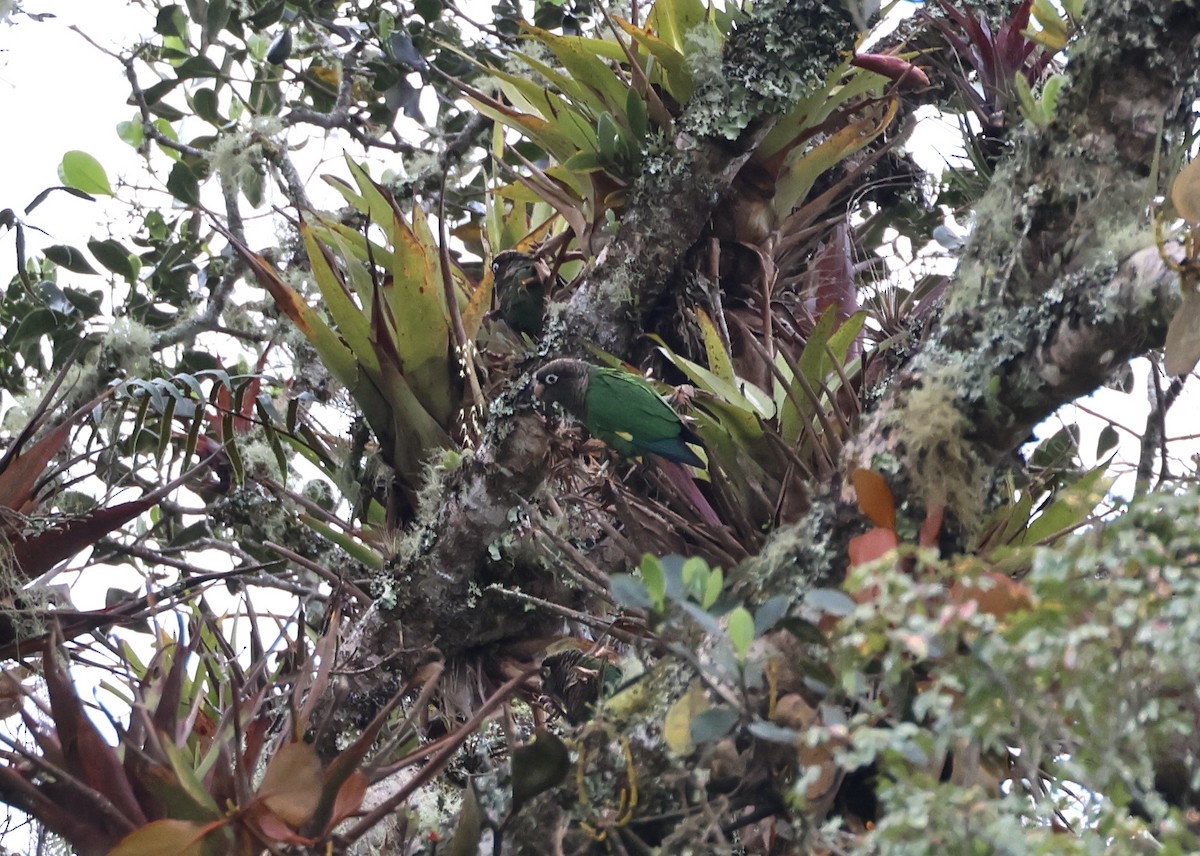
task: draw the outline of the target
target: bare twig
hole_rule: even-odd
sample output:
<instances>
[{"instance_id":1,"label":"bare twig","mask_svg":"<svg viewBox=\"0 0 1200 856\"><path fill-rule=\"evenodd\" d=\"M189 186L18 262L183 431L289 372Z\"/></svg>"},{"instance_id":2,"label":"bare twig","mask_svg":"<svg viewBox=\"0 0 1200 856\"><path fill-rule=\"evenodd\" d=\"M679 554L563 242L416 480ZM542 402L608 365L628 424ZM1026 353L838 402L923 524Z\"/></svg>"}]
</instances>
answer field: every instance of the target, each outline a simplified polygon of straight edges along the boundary
<instances>
[{"instance_id":1,"label":"bare twig","mask_svg":"<svg viewBox=\"0 0 1200 856\"><path fill-rule=\"evenodd\" d=\"M289 126L305 124L330 130L343 130L366 148L380 148L398 153L411 154L417 150L410 144L400 141L393 143L384 140L365 131L360 118L354 111L353 88L358 58L366 44L359 42L343 56L340 82L334 106L326 113L303 107L296 107L283 117L283 122Z\"/></svg>"},{"instance_id":2,"label":"bare twig","mask_svg":"<svg viewBox=\"0 0 1200 856\"><path fill-rule=\"evenodd\" d=\"M342 577L337 574L283 546L270 541L264 541L264 546L316 574L336 588L344 588L364 605L369 606L373 603L373 599L353 582Z\"/></svg>"}]
</instances>

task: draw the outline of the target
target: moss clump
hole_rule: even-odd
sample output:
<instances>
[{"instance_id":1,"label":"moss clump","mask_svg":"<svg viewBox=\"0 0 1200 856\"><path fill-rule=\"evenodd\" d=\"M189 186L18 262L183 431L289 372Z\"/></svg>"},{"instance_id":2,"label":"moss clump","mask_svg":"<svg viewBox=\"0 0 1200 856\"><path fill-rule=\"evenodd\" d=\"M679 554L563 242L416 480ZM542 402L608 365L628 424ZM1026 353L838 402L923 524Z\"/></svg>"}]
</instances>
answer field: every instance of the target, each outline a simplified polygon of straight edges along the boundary
<instances>
[{"instance_id":1,"label":"moss clump","mask_svg":"<svg viewBox=\"0 0 1200 856\"><path fill-rule=\"evenodd\" d=\"M962 526L968 531L974 531L984 510L988 487L983 468L966 436L970 424L956 406L958 396L951 386L936 376L926 377L905 394L900 405L888 418L888 424L903 432L904 442L900 451L906 461L916 495L926 500L940 502L955 510Z\"/></svg>"}]
</instances>

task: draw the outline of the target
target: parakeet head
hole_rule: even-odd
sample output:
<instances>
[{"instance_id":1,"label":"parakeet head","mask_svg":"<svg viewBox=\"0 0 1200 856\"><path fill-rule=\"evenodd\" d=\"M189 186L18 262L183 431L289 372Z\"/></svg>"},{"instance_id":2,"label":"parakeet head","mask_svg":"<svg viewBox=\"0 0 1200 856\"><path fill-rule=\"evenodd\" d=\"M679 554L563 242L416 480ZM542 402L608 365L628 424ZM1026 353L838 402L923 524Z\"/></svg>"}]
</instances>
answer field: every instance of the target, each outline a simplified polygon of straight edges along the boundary
<instances>
[{"instance_id":1,"label":"parakeet head","mask_svg":"<svg viewBox=\"0 0 1200 856\"><path fill-rule=\"evenodd\" d=\"M517 274L520 268L526 267L530 270L521 273L522 278L533 275L533 261L530 256L522 252L513 250L507 250L499 253L494 257L491 266L494 278L501 281L508 281Z\"/></svg>"},{"instance_id":2,"label":"parakeet head","mask_svg":"<svg viewBox=\"0 0 1200 856\"><path fill-rule=\"evenodd\" d=\"M590 366L583 361L571 359L558 359L549 363L538 371L535 376L533 390L535 396L549 402L558 402L568 409L578 412L583 409L587 390Z\"/></svg>"}]
</instances>

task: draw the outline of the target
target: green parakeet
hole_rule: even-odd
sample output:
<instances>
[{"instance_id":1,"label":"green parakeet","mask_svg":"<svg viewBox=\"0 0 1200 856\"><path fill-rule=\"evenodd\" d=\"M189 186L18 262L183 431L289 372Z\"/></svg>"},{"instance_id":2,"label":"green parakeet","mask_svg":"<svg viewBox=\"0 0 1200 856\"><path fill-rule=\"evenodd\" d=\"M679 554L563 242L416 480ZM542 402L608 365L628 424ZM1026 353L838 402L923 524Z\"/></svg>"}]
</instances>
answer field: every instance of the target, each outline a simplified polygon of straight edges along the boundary
<instances>
[{"instance_id":1,"label":"green parakeet","mask_svg":"<svg viewBox=\"0 0 1200 856\"><path fill-rule=\"evenodd\" d=\"M652 454L676 463L704 467L704 462L687 443L702 445L699 437L687 427L667 402L643 378L625 371L600 367L576 359L558 359L541 368L535 375L534 394L543 400L557 402L579 419L592 435L600 439L624 456Z\"/></svg>"},{"instance_id":2,"label":"green parakeet","mask_svg":"<svg viewBox=\"0 0 1200 856\"><path fill-rule=\"evenodd\" d=\"M492 315L503 320L514 330L534 338L539 337L543 332L546 303L551 289L562 284L561 278L554 277L546 262L518 251L509 250L497 254L492 261L493 285L497 306Z\"/></svg>"}]
</instances>

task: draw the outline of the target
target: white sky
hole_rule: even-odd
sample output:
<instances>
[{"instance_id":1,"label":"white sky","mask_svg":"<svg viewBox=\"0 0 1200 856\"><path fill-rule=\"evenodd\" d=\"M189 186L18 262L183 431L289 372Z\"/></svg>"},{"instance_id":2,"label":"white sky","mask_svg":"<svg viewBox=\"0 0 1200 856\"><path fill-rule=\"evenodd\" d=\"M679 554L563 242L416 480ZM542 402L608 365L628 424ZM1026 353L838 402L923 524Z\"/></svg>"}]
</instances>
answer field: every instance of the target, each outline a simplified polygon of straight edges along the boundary
<instances>
[{"instance_id":1,"label":"white sky","mask_svg":"<svg viewBox=\"0 0 1200 856\"><path fill-rule=\"evenodd\" d=\"M31 0L23 5L30 12L50 12L59 16L40 23L18 15L14 24L0 24L0 115L5 116L5 132L0 135L0 208L11 208L23 219L22 209L44 188L58 184L57 168L66 150L83 149L99 159L113 181L118 173L138 171L140 161L135 151L116 136L116 122L133 118L134 108L125 104L128 94L121 65L88 45L82 37L66 28L74 23L102 45L115 46L152 24L144 10L113 0ZM52 234L49 240L29 230L26 239L31 248L57 242L81 246L93 234L103 236L108 204L102 201L96 204L57 192L39 206L25 221ZM12 232L0 236L0 281L7 282L15 268Z\"/></svg>"}]
</instances>

